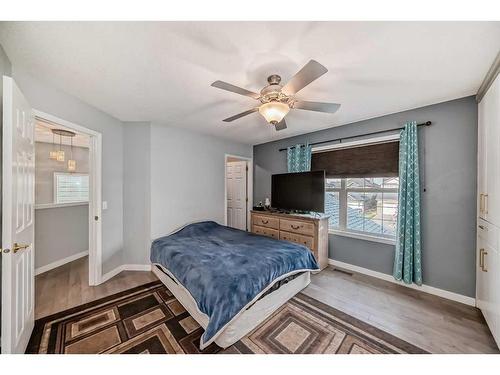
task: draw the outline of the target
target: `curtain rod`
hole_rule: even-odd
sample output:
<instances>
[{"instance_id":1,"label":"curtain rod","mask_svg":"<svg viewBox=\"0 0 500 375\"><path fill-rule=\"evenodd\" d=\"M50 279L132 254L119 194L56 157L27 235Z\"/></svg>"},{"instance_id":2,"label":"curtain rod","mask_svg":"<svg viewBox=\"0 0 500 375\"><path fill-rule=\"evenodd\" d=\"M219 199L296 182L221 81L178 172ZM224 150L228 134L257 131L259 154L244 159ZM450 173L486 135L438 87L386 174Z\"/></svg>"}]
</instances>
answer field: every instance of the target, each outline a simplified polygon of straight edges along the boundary
<instances>
[{"instance_id":1,"label":"curtain rod","mask_svg":"<svg viewBox=\"0 0 500 375\"><path fill-rule=\"evenodd\" d=\"M312 143L308 144L312 146L316 145L334 142L338 141L340 144L344 140L345 140L362 137L365 136L373 135L400 130L404 129L404 127L400 127L396 128L390 129L385 130L377 131L369 133L351 136L322 141ZM429 126L433 123L431 121L427 121L427 122L417 124L417 126ZM288 149L286 148L280 148L279 151L285 151ZM291 148L295 147L295 145L294 146L290 146ZM305 146L301 144L300 146Z\"/></svg>"}]
</instances>

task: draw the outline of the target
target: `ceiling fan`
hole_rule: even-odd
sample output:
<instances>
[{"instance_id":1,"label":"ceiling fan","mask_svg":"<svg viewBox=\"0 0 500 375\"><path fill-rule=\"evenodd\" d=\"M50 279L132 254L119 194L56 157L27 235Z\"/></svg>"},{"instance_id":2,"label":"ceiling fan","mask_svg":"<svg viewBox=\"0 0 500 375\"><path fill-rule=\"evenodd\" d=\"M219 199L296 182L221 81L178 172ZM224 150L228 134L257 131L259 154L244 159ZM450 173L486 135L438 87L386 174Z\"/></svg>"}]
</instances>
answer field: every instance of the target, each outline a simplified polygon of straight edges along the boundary
<instances>
[{"instance_id":1,"label":"ceiling fan","mask_svg":"<svg viewBox=\"0 0 500 375\"><path fill-rule=\"evenodd\" d=\"M281 77L275 73L267 78L269 85L265 86L259 94L222 81L215 81L211 86L253 98L260 101L260 105L251 109L230 117L223 120L225 122L231 122L245 116L258 111L266 120L269 123L275 127L277 131L288 128L284 118L291 109L298 109L321 112L332 113L336 112L341 104L316 102L297 100L295 94L309 84L324 74L328 71L323 65L314 60L310 60L298 73L296 73L286 85L280 85Z\"/></svg>"}]
</instances>

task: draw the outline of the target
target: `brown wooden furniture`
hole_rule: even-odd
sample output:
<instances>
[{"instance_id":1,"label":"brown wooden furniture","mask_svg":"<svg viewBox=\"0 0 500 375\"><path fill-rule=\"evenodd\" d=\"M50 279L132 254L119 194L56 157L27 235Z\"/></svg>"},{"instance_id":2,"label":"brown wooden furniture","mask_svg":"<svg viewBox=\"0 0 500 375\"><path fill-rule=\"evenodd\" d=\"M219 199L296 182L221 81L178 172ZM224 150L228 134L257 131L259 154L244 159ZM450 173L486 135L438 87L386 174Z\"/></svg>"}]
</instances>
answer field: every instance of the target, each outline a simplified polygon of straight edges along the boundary
<instances>
[{"instance_id":1,"label":"brown wooden furniture","mask_svg":"<svg viewBox=\"0 0 500 375\"><path fill-rule=\"evenodd\" d=\"M267 236L274 238L298 243L307 246L313 253L321 269L324 269L328 264L328 216L315 217L310 215L298 215L274 212L270 211L251 211L251 231L254 233Z\"/></svg>"}]
</instances>

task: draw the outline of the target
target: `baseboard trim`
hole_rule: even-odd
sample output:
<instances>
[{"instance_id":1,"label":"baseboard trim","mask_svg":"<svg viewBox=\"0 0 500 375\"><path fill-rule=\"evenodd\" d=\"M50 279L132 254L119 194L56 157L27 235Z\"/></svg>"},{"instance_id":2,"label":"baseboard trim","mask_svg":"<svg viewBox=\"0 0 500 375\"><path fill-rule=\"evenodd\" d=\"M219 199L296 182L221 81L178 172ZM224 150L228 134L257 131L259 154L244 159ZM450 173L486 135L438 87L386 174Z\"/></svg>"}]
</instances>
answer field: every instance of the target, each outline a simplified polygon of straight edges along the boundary
<instances>
[{"instance_id":1,"label":"baseboard trim","mask_svg":"<svg viewBox=\"0 0 500 375\"><path fill-rule=\"evenodd\" d=\"M151 271L151 264L124 264L126 265L121 265L103 275L101 278L101 283L103 283L107 281L118 274L123 271Z\"/></svg>"},{"instance_id":2,"label":"baseboard trim","mask_svg":"<svg viewBox=\"0 0 500 375\"><path fill-rule=\"evenodd\" d=\"M65 264L73 261L88 255L90 251L86 250L56 261L46 265L40 267L35 269L35 276L44 273L53 269L61 266Z\"/></svg>"},{"instance_id":3,"label":"baseboard trim","mask_svg":"<svg viewBox=\"0 0 500 375\"><path fill-rule=\"evenodd\" d=\"M380 272L335 260L329 259L328 261L329 265L343 269L374 277L383 280L409 288L417 290L461 303L471 306L476 306L476 302L475 298L470 297L459 294L430 286L426 285L419 286L415 284L408 284L395 280L392 275L385 274Z\"/></svg>"}]
</instances>

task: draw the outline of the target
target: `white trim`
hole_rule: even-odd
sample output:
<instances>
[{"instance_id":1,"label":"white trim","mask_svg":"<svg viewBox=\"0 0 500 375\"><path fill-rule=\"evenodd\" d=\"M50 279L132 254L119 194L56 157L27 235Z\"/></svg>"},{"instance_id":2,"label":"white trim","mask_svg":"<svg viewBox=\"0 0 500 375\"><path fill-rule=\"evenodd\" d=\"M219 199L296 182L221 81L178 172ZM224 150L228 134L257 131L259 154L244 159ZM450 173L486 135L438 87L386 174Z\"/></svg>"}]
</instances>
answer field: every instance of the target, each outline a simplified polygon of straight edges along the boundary
<instances>
[{"instance_id":1,"label":"white trim","mask_svg":"<svg viewBox=\"0 0 500 375\"><path fill-rule=\"evenodd\" d=\"M130 271L151 271L151 264L127 264L123 265L123 270Z\"/></svg>"},{"instance_id":2,"label":"white trim","mask_svg":"<svg viewBox=\"0 0 500 375\"><path fill-rule=\"evenodd\" d=\"M475 298L470 297L441 289L426 285L419 286L415 284L406 284L396 280L390 275L354 265L331 259L328 260L329 265L370 276L396 284L412 289L418 290L427 293L451 300L471 306L476 306L476 302Z\"/></svg>"},{"instance_id":3,"label":"white trim","mask_svg":"<svg viewBox=\"0 0 500 375\"><path fill-rule=\"evenodd\" d=\"M86 250L56 261L40 267L35 269L35 276L46 272L53 269L61 266L65 264L73 261L88 255L89 251L87 250Z\"/></svg>"},{"instance_id":4,"label":"white trim","mask_svg":"<svg viewBox=\"0 0 500 375\"><path fill-rule=\"evenodd\" d=\"M237 155L229 154L225 154L224 163L224 225L228 226L227 225L227 171L226 166L228 162L228 158L236 158L247 162L247 169L248 167L247 176L247 231L251 231L251 211L253 208L253 157L245 157Z\"/></svg>"},{"instance_id":5,"label":"white trim","mask_svg":"<svg viewBox=\"0 0 500 375\"><path fill-rule=\"evenodd\" d=\"M388 238L369 235L362 233L353 232L334 229L329 229L328 233L334 235L369 241L391 245L395 245L395 239Z\"/></svg>"},{"instance_id":6,"label":"white trim","mask_svg":"<svg viewBox=\"0 0 500 375\"><path fill-rule=\"evenodd\" d=\"M37 204L35 205L35 209L44 209L59 208L63 208L67 207L89 205L89 202L73 202L71 203L55 203Z\"/></svg>"},{"instance_id":7,"label":"white trim","mask_svg":"<svg viewBox=\"0 0 500 375\"><path fill-rule=\"evenodd\" d=\"M123 271L151 271L151 264L125 264L117 267L103 275L102 275L101 279L101 283L103 283L107 281L118 274Z\"/></svg>"},{"instance_id":8,"label":"white trim","mask_svg":"<svg viewBox=\"0 0 500 375\"><path fill-rule=\"evenodd\" d=\"M89 255L89 286L99 285L102 281L102 217L101 213L102 207L102 134L96 131L38 110L34 109L33 114L43 120L64 126L80 133L86 134L90 137L89 148L90 165L89 178ZM98 216L98 220L93 219Z\"/></svg>"}]
</instances>

